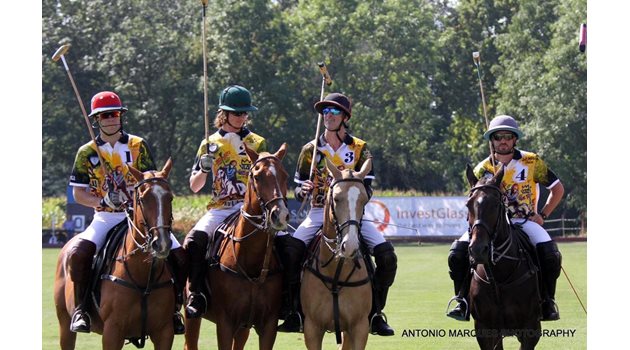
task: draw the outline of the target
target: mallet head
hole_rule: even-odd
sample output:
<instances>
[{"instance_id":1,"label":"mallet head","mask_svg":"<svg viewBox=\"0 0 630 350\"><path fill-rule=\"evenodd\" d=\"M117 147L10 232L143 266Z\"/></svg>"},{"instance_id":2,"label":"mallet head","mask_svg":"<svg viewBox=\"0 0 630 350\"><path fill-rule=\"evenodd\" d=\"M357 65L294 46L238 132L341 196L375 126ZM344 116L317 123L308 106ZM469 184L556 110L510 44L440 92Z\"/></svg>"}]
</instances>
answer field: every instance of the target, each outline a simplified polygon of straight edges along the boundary
<instances>
[{"instance_id":1,"label":"mallet head","mask_svg":"<svg viewBox=\"0 0 630 350\"><path fill-rule=\"evenodd\" d=\"M208 2L208 0L201 0L202 5L205 7L207 6Z\"/></svg>"},{"instance_id":2,"label":"mallet head","mask_svg":"<svg viewBox=\"0 0 630 350\"><path fill-rule=\"evenodd\" d=\"M318 62L319 69L325 80L326 85L330 86L332 84L332 80L327 70L326 66L324 62Z\"/></svg>"},{"instance_id":3,"label":"mallet head","mask_svg":"<svg viewBox=\"0 0 630 350\"><path fill-rule=\"evenodd\" d=\"M66 45L62 45L54 54L53 53L52 60L56 62L57 61L68 51L71 45L69 44L64 44Z\"/></svg>"},{"instance_id":4,"label":"mallet head","mask_svg":"<svg viewBox=\"0 0 630 350\"><path fill-rule=\"evenodd\" d=\"M472 53L474 63L476 64L474 65L479 65L480 61L480 53L477 51Z\"/></svg>"}]
</instances>

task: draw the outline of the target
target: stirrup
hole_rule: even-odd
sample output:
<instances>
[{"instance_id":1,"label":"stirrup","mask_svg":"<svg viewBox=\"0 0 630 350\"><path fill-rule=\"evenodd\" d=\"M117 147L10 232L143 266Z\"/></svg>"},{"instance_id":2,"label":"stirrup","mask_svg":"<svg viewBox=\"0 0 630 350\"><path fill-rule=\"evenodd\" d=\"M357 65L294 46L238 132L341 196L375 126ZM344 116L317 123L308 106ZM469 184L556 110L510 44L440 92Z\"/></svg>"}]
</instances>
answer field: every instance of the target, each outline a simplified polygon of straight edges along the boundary
<instances>
[{"instance_id":1,"label":"stirrup","mask_svg":"<svg viewBox=\"0 0 630 350\"><path fill-rule=\"evenodd\" d=\"M469 321L470 319L470 309L468 303L465 298L464 298L457 295L450 299L447 305L446 311L445 312L447 317L450 317L456 320L463 321ZM465 310L465 315L463 318L452 315L449 313L453 310L450 310L450 305L451 305L453 301L457 301L458 305L460 304L458 303L463 303L466 309Z\"/></svg>"},{"instance_id":2,"label":"stirrup","mask_svg":"<svg viewBox=\"0 0 630 350\"><path fill-rule=\"evenodd\" d=\"M207 311L208 304L206 296L202 293L197 293L191 292L191 293L188 298L185 308L186 317L189 318L198 318L204 315ZM204 302L204 305L203 310L199 310L195 309L197 311L193 313L188 309L191 308L191 305L193 297L202 297Z\"/></svg>"},{"instance_id":3,"label":"stirrup","mask_svg":"<svg viewBox=\"0 0 630 350\"><path fill-rule=\"evenodd\" d=\"M541 314L543 313L542 306L542 304L547 303L551 303L551 306L554 310L555 315L557 315L557 317L553 317L545 319L543 314L540 321L555 321L560 319L560 315L559 308L557 304L554 299L549 298L542 301L541 306Z\"/></svg>"},{"instance_id":4,"label":"stirrup","mask_svg":"<svg viewBox=\"0 0 630 350\"><path fill-rule=\"evenodd\" d=\"M278 326L277 329L278 332L291 333L303 333L303 318L299 311L291 311L285 318L284 323ZM296 315L298 322L298 327L297 329L293 328L288 328L288 325L287 325L290 321L292 317L290 316L295 315Z\"/></svg>"},{"instance_id":5,"label":"stirrup","mask_svg":"<svg viewBox=\"0 0 630 350\"><path fill-rule=\"evenodd\" d=\"M390 336L394 335L394 331L388 323L386 314L381 311L382 312L377 312L372 315L369 320L369 330L370 334L378 335L381 336ZM390 329L391 329L391 335L390 333L384 334L386 333L380 333L373 331L373 322L376 317L379 317L386 326Z\"/></svg>"},{"instance_id":6,"label":"stirrup","mask_svg":"<svg viewBox=\"0 0 630 350\"><path fill-rule=\"evenodd\" d=\"M84 310L77 309L73 314L71 319L70 328L71 332L90 333L90 329L91 321L89 313L82 311ZM75 325L75 323L79 321L79 318L83 320L84 324L80 325Z\"/></svg>"}]
</instances>

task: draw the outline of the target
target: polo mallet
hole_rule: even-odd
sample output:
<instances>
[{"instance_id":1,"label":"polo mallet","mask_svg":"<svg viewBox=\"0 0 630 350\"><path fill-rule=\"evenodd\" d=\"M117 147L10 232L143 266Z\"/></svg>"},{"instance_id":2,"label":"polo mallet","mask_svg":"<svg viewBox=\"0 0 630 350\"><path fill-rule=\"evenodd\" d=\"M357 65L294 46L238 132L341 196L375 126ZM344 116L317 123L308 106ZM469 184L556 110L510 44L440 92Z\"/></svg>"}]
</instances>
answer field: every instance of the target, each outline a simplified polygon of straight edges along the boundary
<instances>
[{"instance_id":1,"label":"polo mallet","mask_svg":"<svg viewBox=\"0 0 630 350\"><path fill-rule=\"evenodd\" d=\"M206 154L209 154L209 145L207 142L209 135L209 127L208 108L207 75L207 67L206 44L206 12L208 0L201 0L202 6L202 39L203 61L203 65L204 81L203 85L204 93L204 123L206 146Z\"/></svg>"},{"instance_id":2,"label":"polo mallet","mask_svg":"<svg viewBox=\"0 0 630 350\"><path fill-rule=\"evenodd\" d=\"M317 152L317 140L320 132L321 126L321 122L323 117L321 113L318 113L318 117L316 131L313 143L314 146L309 173L309 179L312 179L314 169L316 164L315 159ZM320 97L320 101L322 101L324 97L324 89L326 85L332 85L332 80L327 70L327 68L324 62L319 62L318 65L322 78ZM307 201L310 196L305 196L297 213L301 213Z\"/></svg>"},{"instance_id":3,"label":"polo mallet","mask_svg":"<svg viewBox=\"0 0 630 350\"><path fill-rule=\"evenodd\" d=\"M477 68L477 71L482 101L483 110L485 121L486 129L490 128L489 127L489 123L487 115L487 110L484 93L481 75L481 69L480 54L478 51L472 53L474 63ZM494 157L492 146L492 142L493 141L489 140L489 145L491 162L493 170L493 173L495 173L495 165L496 163Z\"/></svg>"},{"instance_id":4,"label":"polo mallet","mask_svg":"<svg viewBox=\"0 0 630 350\"><path fill-rule=\"evenodd\" d=\"M105 176L110 175L106 168L104 164L103 158L101 154L98 146L96 140L93 130L82 101L72 75L70 71L64 55L69 49L71 45L69 44L65 44L60 47L52 56L52 60L56 62L60 59L62 61L72 86L75 93L76 98L79 104L92 140L94 143L97 155L98 156L102 171Z\"/></svg>"},{"instance_id":5,"label":"polo mallet","mask_svg":"<svg viewBox=\"0 0 630 350\"><path fill-rule=\"evenodd\" d=\"M582 302L579 296L570 279L563 266L561 266L561 269L565 276L567 280L580 304L585 313L586 315L587 313L587 311Z\"/></svg>"}]
</instances>

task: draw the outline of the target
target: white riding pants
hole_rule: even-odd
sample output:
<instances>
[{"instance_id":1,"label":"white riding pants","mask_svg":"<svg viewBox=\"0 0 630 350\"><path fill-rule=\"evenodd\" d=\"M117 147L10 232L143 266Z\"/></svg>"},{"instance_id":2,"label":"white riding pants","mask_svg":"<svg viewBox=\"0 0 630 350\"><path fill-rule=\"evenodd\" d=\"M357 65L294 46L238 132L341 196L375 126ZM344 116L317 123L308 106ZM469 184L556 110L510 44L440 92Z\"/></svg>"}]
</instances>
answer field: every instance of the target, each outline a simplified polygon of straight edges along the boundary
<instances>
[{"instance_id":1,"label":"white riding pants","mask_svg":"<svg viewBox=\"0 0 630 350\"><path fill-rule=\"evenodd\" d=\"M112 228L127 218L124 212L95 212L93 219L89 226L83 232L78 235L80 238L88 240L94 243L98 252L105 242L107 234ZM175 236L171 233L170 235L172 244L171 245L171 250L181 247Z\"/></svg>"},{"instance_id":2,"label":"white riding pants","mask_svg":"<svg viewBox=\"0 0 630 350\"><path fill-rule=\"evenodd\" d=\"M311 208L308 215L305 219L299 226L293 234L293 237L301 240L308 246L317 232L322 227L324 220L324 208ZM375 227L372 222L362 221L361 226L361 234L371 253L374 247L386 241L383 236Z\"/></svg>"},{"instance_id":3,"label":"white riding pants","mask_svg":"<svg viewBox=\"0 0 630 350\"><path fill-rule=\"evenodd\" d=\"M213 233L216 229L228 216L237 211L240 210L243 205L243 202L240 202L231 207L212 209L208 210L200 220L195 225L192 230L199 231L204 231L209 235Z\"/></svg>"},{"instance_id":4,"label":"white riding pants","mask_svg":"<svg viewBox=\"0 0 630 350\"><path fill-rule=\"evenodd\" d=\"M516 219L511 219L511 223L520 225L529 238L531 243L535 246L539 243L547 242L552 240L550 236L543 227L536 223L530 220L528 220L523 223L524 219L520 218L514 218ZM469 235L467 231L457 240L469 242Z\"/></svg>"}]
</instances>

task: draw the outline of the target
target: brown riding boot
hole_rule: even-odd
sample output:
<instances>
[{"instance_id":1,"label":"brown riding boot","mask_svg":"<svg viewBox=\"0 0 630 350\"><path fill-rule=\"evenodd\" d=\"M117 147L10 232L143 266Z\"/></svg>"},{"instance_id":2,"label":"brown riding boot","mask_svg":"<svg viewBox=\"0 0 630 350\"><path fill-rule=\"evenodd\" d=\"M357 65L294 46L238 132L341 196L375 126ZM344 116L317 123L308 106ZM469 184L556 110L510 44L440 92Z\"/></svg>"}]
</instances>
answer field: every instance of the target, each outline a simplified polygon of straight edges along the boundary
<instances>
[{"instance_id":1,"label":"brown riding boot","mask_svg":"<svg viewBox=\"0 0 630 350\"><path fill-rule=\"evenodd\" d=\"M75 308L71 319L70 330L73 332L89 333L91 325L90 322L90 317L87 311L89 290L90 274L93 258L96 251L96 245L92 242L81 238L70 250L68 257L68 264L70 277L74 285L74 296Z\"/></svg>"},{"instance_id":2,"label":"brown riding boot","mask_svg":"<svg viewBox=\"0 0 630 350\"><path fill-rule=\"evenodd\" d=\"M179 311L183 304L183 295L189 266L187 253L182 247L171 250L171 251L167 259L171 267L172 274L173 276L176 299L175 311L173 316L174 334L185 334L185 327L182 314Z\"/></svg>"}]
</instances>

